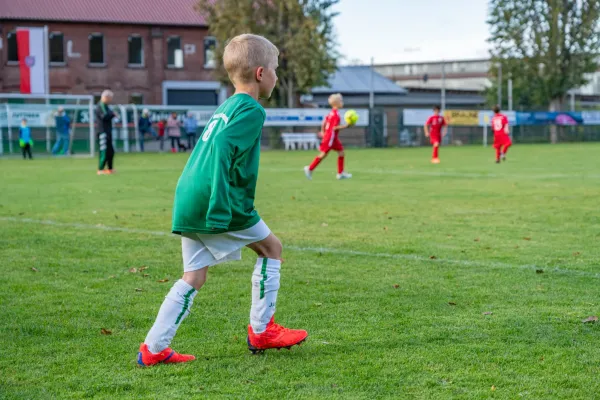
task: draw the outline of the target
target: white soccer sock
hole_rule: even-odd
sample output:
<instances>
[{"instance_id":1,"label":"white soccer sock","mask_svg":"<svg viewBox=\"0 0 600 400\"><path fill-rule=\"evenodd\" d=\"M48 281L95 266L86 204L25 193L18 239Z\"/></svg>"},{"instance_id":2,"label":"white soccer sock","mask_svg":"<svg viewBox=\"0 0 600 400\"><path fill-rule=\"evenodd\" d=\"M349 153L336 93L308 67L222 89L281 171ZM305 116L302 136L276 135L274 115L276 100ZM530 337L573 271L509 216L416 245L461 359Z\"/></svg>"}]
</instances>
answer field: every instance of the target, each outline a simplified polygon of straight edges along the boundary
<instances>
[{"instance_id":1,"label":"white soccer sock","mask_svg":"<svg viewBox=\"0 0 600 400\"><path fill-rule=\"evenodd\" d=\"M252 277L252 303L250 315L250 323L253 329L254 333L261 333L265 331L268 323L276 310L276 303L278 290L280 286L280 275L281 261L265 258L258 258Z\"/></svg>"},{"instance_id":2,"label":"white soccer sock","mask_svg":"<svg viewBox=\"0 0 600 400\"><path fill-rule=\"evenodd\" d=\"M186 317L190 313L190 309L197 292L193 287L186 282L180 279L173 286L166 297L161 306L155 322L148 334L144 342L148 347L149 351L156 354L168 348L180 324Z\"/></svg>"}]
</instances>

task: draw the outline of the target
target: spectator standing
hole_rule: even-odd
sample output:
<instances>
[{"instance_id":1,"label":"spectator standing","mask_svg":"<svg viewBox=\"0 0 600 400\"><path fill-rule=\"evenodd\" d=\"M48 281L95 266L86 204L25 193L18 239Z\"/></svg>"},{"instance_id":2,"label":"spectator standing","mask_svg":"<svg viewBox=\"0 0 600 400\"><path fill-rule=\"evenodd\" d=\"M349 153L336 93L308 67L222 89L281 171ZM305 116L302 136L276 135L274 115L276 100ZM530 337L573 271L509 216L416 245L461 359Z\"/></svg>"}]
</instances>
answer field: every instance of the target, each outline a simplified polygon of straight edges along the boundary
<instances>
[{"instance_id":1,"label":"spectator standing","mask_svg":"<svg viewBox=\"0 0 600 400\"><path fill-rule=\"evenodd\" d=\"M188 141L188 147L191 151L195 145L197 132L198 124L193 112L189 112L184 122L184 129L185 129Z\"/></svg>"},{"instance_id":2,"label":"spectator standing","mask_svg":"<svg viewBox=\"0 0 600 400\"><path fill-rule=\"evenodd\" d=\"M171 152L175 153L181 148L185 149L180 140L181 136L181 129L182 123L178 120L178 116L176 112L173 112L167 121L166 127L168 136L171 140Z\"/></svg>"},{"instance_id":3,"label":"spectator standing","mask_svg":"<svg viewBox=\"0 0 600 400\"><path fill-rule=\"evenodd\" d=\"M64 155L68 154L69 150L70 132L71 125L71 121L65 111L63 107L59 107L55 115L56 142L52 149L52 154L55 155L61 154Z\"/></svg>"},{"instance_id":4,"label":"spectator standing","mask_svg":"<svg viewBox=\"0 0 600 400\"><path fill-rule=\"evenodd\" d=\"M165 129L166 131L166 121L167 120L163 119L158 122L157 127L158 125L158 139L160 142L160 152L164 151Z\"/></svg>"},{"instance_id":5,"label":"spectator standing","mask_svg":"<svg viewBox=\"0 0 600 400\"><path fill-rule=\"evenodd\" d=\"M144 152L144 147L145 135L149 133L154 137L157 138L157 135L152 126L152 122L150 117L150 113L148 109L144 109L139 119L138 124L139 134L140 148L141 152Z\"/></svg>"}]
</instances>

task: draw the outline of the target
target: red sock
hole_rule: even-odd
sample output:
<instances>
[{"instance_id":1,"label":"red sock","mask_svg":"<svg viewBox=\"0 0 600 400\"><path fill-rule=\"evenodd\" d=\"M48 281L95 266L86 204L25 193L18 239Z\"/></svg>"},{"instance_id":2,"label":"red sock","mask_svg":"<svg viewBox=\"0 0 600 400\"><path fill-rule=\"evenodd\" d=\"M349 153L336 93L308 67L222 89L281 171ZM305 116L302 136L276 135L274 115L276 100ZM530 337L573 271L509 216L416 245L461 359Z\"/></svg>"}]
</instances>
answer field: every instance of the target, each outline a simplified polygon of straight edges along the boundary
<instances>
[{"instance_id":1,"label":"red sock","mask_svg":"<svg viewBox=\"0 0 600 400\"><path fill-rule=\"evenodd\" d=\"M503 153L505 156L508 150L511 145L510 144L506 144L508 145L505 145L503 151Z\"/></svg>"},{"instance_id":2,"label":"red sock","mask_svg":"<svg viewBox=\"0 0 600 400\"><path fill-rule=\"evenodd\" d=\"M344 172L344 158L345 157L341 156L339 157L338 158L338 174L340 174Z\"/></svg>"},{"instance_id":3,"label":"red sock","mask_svg":"<svg viewBox=\"0 0 600 400\"><path fill-rule=\"evenodd\" d=\"M310 171L313 171L319 164L319 163L323 160L318 157L316 157L310 165L309 168Z\"/></svg>"},{"instance_id":4,"label":"red sock","mask_svg":"<svg viewBox=\"0 0 600 400\"><path fill-rule=\"evenodd\" d=\"M433 159L437 159L439 156L439 148L438 146L434 146L433 151Z\"/></svg>"},{"instance_id":5,"label":"red sock","mask_svg":"<svg viewBox=\"0 0 600 400\"><path fill-rule=\"evenodd\" d=\"M496 147L496 159L497 161L500 160L501 151L501 147Z\"/></svg>"}]
</instances>

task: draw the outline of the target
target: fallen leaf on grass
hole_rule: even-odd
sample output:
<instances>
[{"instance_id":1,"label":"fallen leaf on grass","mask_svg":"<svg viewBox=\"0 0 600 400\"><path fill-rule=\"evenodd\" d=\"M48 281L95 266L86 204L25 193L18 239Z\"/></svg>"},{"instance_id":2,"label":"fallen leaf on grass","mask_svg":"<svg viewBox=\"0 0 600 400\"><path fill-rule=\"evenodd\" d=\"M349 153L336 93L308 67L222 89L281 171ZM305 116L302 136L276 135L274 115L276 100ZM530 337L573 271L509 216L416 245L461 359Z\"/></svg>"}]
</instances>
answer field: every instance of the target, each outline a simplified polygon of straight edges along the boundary
<instances>
[{"instance_id":1,"label":"fallen leaf on grass","mask_svg":"<svg viewBox=\"0 0 600 400\"><path fill-rule=\"evenodd\" d=\"M452 306L456 306L458 304L454 302L448 302L448 305Z\"/></svg>"},{"instance_id":2,"label":"fallen leaf on grass","mask_svg":"<svg viewBox=\"0 0 600 400\"><path fill-rule=\"evenodd\" d=\"M322 306L322 303L315 303L314 305L318 307Z\"/></svg>"},{"instance_id":3,"label":"fallen leaf on grass","mask_svg":"<svg viewBox=\"0 0 600 400\"><path fill-rule=\"evenodd\" d=\"M580 255L582 254L579 252L574 252L573 255L575 257L579 256Z\"/></svg>"},{"instance_id":4,"label":"fallen leaf on grass","mask_svg":"<svg viewBox=\"0 0 600 400\"><path fill-rule=\"evenodd\" d=\"M20 212L19 215L21 216L25 214L24 212Z\"/></svg>"},{"instance_id":5,"label":"fallen leaf on grass","mask_svg":"<svg viewBox=\"0 0 600 400\"><path fill-rule=\"evenodd\" d=\"M296 200L296 197L295 196L291 196L291 200Z\"/></svg>"},{"instance_id":6,"label":"fallen leaf on grass","mask_svg":"<svg viewBox=\"0 0 600 400\"><path fill-rule=\"evenodd\" d=\"M111 275L110 277L109 275L109 279L114 279L115 277L115 275Z\"/></svg>"},{"instance_id":7,"label":"fallen leaf on grass","mask_svg":"<svg viewBox=\"0 0 600 400\"><path fill-rule=\"evenodd\" d=\"M146 266L142 266L138 268L138 271L141 272L149 268Z\"/></svg>"},{"instance_id":8,"label":"fallen leaf on grass","mask_svg":"<svg viewBox=\"0 0 600 400\"><path fill-rule=\"evenodd\" d=\"M483 315L493 315L493 312L487 311L489 312L484 312Z\"/></svg>"},{"instance_id":9,"label":"fallen leaf on grass","mask_svg":"<svg viewBox=\"0 0 600 400\"><path fill-rule=\"evenodd\" d=\"M141 292L144 290L141 288L136 288L135 291L137 292Z\"/></svg>"},{"instance_id":10,"label":"fallen leaf on grass","mask_svg":"<svg viewBox=\"0 0 600 400\"><path fill-rule=\"evenodd\" d=\"M112 335L112 331L104 328L101 328L101 334L104 335Z\"/></svg>"},{"instance_id":11,"label":"fallen leaf on grass","mask_svg":"<svg viewBox=\"0 0 600 400\"><path fill-rule=\"evenodd\" d=\"M324 227L328 227L328 224L326 223L322 223L321 226Z\"/></svg>"},{"instance_id":12,"label":"fallen leaf on grass","mask_svg":"<svg viewBox=\"0 0 600 400\"><path fill-rule=\"evenodd\" d=\"M479 242L480 240L481 239L477 238L473 240L476 242Z\"/></svg>"},{"instance_id":13,"label":"fallen leaf on grass","mask_svg":"<svg viewBox=\"0 0 600 400\"><path fill-rule=\"evenodd\" d=\"M160 283L164 283L169 281L170 280L166 278L164 279L159 280L156 282Z\"/></svg>"},{"instance_id":14,"label":"fallen leaf on grass","mask_svg":"<svg viewBox=\"0 0 600 400\"><path fill-rule=\"evenodd\" d=\"M39 272L39 270L34 267L31 267L31 270L34 272Z\"/></svg>"},{"instance_id":15,"label":"fallen leaf on grass","mask_svg":"<svg viewBox=\"0 0 600 400\"><path fill-rule=\"evenodd\" d=\"M394 283L393 288L397 289L401 286L399 284L395 284Z\"/></svg>"},{"instance_id":16,"label":"fallen leaf on grass","mask_svg":"<svg viewBox=\"0 0 600 400\"><path fill-rule=\"evenodd\" d=\"M494 386L492 386L491 389L491 391L496 391L497 388Z\"/></svg>"},{"instance_id":17,"label":"fallen leaf on grass","mask_svg":"<svg viewBox=\"0 0 600 400\"><path fill-rule=\"evenodd\" d=\"M149 277L149 274L144 274L141 276L145 277Z\"/></svg>"},{"instance_id":18,"label":"fallen leaf on grass","mask_svg":"<svg viewBox=\"0 0 600 400\"><path fill-rule=\"evenodd\" d=\"M544 272L544 270L542 269L536 269L536 274L543 274Z\"/></svg>"},{"instance_id":19,"label":"fallen leaf on grass","mask_svg":"<svg viewBox=\"0 0 600 400\"><path fill-rule=\"evenodd\" d=\"M584 323L594 323L598 321L598 317L596 316L591 316L581 321Z\"/></svg>"},{"instance_id":20,"label":"fallen leaf on grass","mask_svg":"<svg viewBox=\"0 0 600 400\"><path fill-rule=\"evenodd\" d=\"M524 237L523 240L530 241L531 241L531 237Z\"/></svg>"},{"instance_id":21,"label":"fallen leaf on grass","mask_svg":"<svg viewBox=\"0 0 600 400\"><path fill-rule=\"evenodd\" d=\"M433 256L428 257L433 260L436 259L437 259L437 257L432 255Z\"/></svg>"},{"instance_id":22,"label":"fallen leaf on grass","mask_svg":"<svg viewBox=\"0 0 600 400\"><path fill-rule=\"evenodd\" d=\"M138 272L137 268L133 267L135 268L130 268L129 271L131 273L136 273Z\"/></svg>"},{"instance_id":23,"label":"fallen leaf on grass","mask_svg":"<svg viewBox=\"0 0 600 400\"><path fill-rule=\"evenodd\" d=\"M386 231L388 230L387 226L384 226L383 230Z\"/></svg>"}]
</instances>

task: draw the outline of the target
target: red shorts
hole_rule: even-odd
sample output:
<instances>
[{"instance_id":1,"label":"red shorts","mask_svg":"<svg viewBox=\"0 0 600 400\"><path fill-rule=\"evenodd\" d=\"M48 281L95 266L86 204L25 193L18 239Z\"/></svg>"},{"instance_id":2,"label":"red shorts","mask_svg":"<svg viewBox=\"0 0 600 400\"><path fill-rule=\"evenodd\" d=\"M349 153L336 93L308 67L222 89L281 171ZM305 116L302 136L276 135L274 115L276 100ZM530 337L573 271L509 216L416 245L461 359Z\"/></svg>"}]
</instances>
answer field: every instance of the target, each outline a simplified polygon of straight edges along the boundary
<instances>
[{"instance_id":1,"label":"red shorts","mask_svg":"<svg viewBox=\"0 0 600 400\"><path fill-rule=\"evenodd\" d=\"M326 153L327 153L332 150L339 151L343 151L344 149L342 144L340 140L336 137L331 143L331 146L330 144L330 140L323 140L320 146L320 151Z\"/></svg>"},{"instance_id":2,"label":"red shorts","mask_svg":"<svg viewBox=\"0 0 600 400\"><path fill-rule=\"evenodd\" d=\"M512 142L510 136L506 135L501 135L503 136L495 136L494 139L494 145L493 143L494 148L499 148L503 146L508 146L512 145Z\"/></svg>"},{"instance_id":3,"label":"red shorts","mask_svg":"<svg viewBox=\"0 0 600 400\"><path fill-rule=\"evenodd\" d=\"M441 144L441 136L435 135L431 135L430 137L430 141L431 145L437 144L435 143Z\"/></svg>"}]
</instances>

